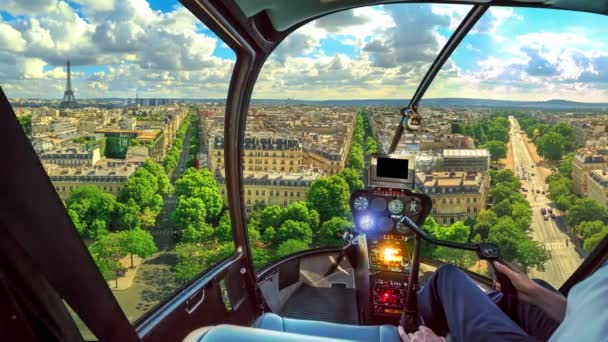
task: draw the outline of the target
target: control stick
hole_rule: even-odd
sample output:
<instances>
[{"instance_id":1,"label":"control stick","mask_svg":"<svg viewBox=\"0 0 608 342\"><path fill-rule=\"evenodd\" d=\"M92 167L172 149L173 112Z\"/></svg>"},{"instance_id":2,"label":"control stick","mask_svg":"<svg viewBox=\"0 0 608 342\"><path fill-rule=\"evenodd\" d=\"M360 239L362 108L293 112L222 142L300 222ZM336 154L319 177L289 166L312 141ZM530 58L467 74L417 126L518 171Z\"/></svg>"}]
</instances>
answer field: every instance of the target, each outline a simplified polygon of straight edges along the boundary
<instances>
[{"instance_id":1,"label":"control stick","mask_svg":"<svg viewBox=\"0 0 608 342\"><path fill-rule=\"evenodd\" d=\"M491 243L482 243L478 244L460 243L449 241L440 240L436 239L428 233L423 230L408 217L404 215L401 219L400 222L405 225L424 240L433 244L441 246L465 250L475 251L480 259L488 261L493 269L496 280L501 284L501 293L512 295L516 295L517 291L508 277L495 269L493 262L496 261L501 262L497 246Z\"/></svg>"}]
</instances>

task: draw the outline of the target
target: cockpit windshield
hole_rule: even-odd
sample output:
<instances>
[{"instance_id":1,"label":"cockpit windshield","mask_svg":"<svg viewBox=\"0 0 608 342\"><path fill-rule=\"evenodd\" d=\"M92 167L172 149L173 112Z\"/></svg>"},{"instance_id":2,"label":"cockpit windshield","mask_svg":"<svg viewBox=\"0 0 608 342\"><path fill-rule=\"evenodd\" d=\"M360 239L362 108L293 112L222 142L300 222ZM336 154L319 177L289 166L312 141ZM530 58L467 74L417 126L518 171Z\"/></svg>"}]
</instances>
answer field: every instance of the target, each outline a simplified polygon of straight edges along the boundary
<instances>
[{"instance_id":1,"label":"cockpit windshield","mask_svg":"<svg viewBox=\"0 0 608 342\"><path fill-rule=\"evenodd\" d=\"M464 5L406 3L355 8L330 14L305 24L286 37L266 61L258 77L248 111L241 152L242 176L238 198L246 209L247 231L255 269L297 252L344 245L343 233L362 224L384 236L387 244L377 248L380 268L402 268L410 262L411 242L390 234L404 214L418 219L424 209L430 212L422 227L438 239L464 243L493 242L500 246L503 258L558 288L608 233L608 42L608 19L603 15L545 9L490 7L460 40L451 54L443 50L474 6ZM230 81L237 58L235 52L180 3L153 0L103 1L57 1L27 5L16 0L0 3L0 83L66 211L129 320L135 320L236 250L228 201L231 178L226 171L226 109ZM422 257L487 275L488 268L473 253L423 244ZM405 179L386 192L370 194L371 177ZM377 154L390 154L396 159L376 161ZM389 165L378 172L375 162ZM428 205L417 195L429 195ZM416 93L427 82L426 92Z\"/></svg>"}]
</instances>

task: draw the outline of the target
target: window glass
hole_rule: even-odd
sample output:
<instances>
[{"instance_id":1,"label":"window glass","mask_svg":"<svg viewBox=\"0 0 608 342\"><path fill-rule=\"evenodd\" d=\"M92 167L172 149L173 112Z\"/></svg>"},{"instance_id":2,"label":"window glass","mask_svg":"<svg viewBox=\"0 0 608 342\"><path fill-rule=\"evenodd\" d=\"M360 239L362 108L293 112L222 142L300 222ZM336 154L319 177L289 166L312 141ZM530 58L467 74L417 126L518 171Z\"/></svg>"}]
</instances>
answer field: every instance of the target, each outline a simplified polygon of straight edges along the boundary
<instances>
[{"instance_id":1,"label":"window glass","mask_svg":"<svg viewBox=\"0 0 608 342\"><path fill-rule=\"evenodd\" d=\"M233 245L230 220L224 199L210 166L223 159L223 152L211 157L209 144L216 144L223 139L224 104L236 55L179 2L134 0L102 2L59 0L26 5L14 0L0 4L0 82L33 146L76 228L129 320L134 321L196 276L233 252Z\"/></svg>"},{"instance_id":2,"label":"window glass","mask_svg":"<svg viewBox=\"0 0 608 342\"><path fill-rule=\"evenodd\" d=\"M361 8L333 14L305 25L289 36L272 54L261 72L255 88L243 146L244 180L243 186L248 214L249 237L252 242L254 261L256 268L285 255L310 248L343 245L342 233L352 227L348 203L351 191L365 187L367 179L366 169L371 153L386 151L394 127L383 127L371 122L371 112L396 113L412 94L434 58L455 27L447 7L415 4L400 4ZM469 6L454 6L466 10Z\"/></svg>"},{"instance_id":3,"label":"window glass","mask_svg":"<svg viewBox=\"0 0 608 342\"><path fill-rule=\"evenodd\" d=\"M440 150L434 155L424 151L418 170L439 181L458 180L462 186L452 193L440 194L433 191L438 185L419 184L425 188L432 187L430 193L436 205L426 227L435 234L447 239L465 241L489 241L497 243L505 259L520 265L533 277L544 279L555 287L560 287L608 232L607 191L608 142L606 138L608 90L608 49L604 37L608 24L605 16L556 10L500 7L490 9L465 38L433 82L422 102L422 112L429 130L442 134L442 138L433 142ZM436 199L466 196L467 202L446 204ZM427 251L430 256L446 260L441 251ZM420 150L425 150L426 137L419 134ZM446 155L445 148L468 149L462 152L452 151ZM411 135L405 135L404 141L413 139Z\"/></svg>"}]
</instances>

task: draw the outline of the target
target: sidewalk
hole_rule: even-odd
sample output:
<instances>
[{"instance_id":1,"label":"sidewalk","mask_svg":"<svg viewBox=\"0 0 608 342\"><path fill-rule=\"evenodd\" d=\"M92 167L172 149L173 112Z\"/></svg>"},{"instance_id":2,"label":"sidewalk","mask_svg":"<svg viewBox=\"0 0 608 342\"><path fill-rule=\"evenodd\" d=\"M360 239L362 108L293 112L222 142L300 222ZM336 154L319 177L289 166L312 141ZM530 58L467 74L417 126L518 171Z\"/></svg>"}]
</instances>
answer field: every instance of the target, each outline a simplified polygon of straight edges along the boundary
<instances>
[{"instance_id":1,"label":"sidewalk","mask_svg":"<svg viewBox=\"0 0 608 342\"><path fill-rule=\"evenodd\" d=\"M124 290L130 288L141 264L142 260L139 256L133 255L133 264L134 268L130 268L131 264L131 259L130 255L128 255L119 261L123 266L127 270L125 276L118 278L118 281L115 279L107 281L108 285L111 290Z\"/></svg>"}]
</instances>

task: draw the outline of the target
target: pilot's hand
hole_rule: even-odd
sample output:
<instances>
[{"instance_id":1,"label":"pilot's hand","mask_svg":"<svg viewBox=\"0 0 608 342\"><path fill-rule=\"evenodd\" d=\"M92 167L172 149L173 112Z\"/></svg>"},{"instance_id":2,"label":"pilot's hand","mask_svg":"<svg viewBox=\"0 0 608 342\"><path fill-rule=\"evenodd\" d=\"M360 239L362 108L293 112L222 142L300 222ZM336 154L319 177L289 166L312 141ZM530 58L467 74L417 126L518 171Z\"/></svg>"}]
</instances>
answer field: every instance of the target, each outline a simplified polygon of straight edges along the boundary
<instances>
[{"instance_id":1,"label":"pilot's hand","mask_svg":"<svg viewBox=\"0 0 608 342\"><path fill-rule=\"evenodd\" d=\"M402 341L403 342L446 342L446 338L438 336L429 328L425 326L420 326L418 330L414 333L407 334L400 325L398 328L399 335Z\"/></svg>"},{"instance_id":2,"label":"pilot's hand","mask_svg":"<svg viewBox=\"0 0 608 342\"><path fill-rule=\"evenodd\" d=\"M517 291L518 298L528 303L532 303L533 298L538 295L538 291L539 285L531 280L526 274L520 271L505 265L505 264L495 261L494 260L493 264L497 272L500 272L509 278L511 282ZM494 284L497 290L501 291L501 284L494 278Z\"/></svg>"}]
</instances>

